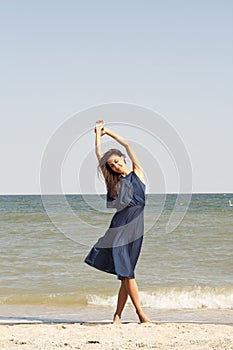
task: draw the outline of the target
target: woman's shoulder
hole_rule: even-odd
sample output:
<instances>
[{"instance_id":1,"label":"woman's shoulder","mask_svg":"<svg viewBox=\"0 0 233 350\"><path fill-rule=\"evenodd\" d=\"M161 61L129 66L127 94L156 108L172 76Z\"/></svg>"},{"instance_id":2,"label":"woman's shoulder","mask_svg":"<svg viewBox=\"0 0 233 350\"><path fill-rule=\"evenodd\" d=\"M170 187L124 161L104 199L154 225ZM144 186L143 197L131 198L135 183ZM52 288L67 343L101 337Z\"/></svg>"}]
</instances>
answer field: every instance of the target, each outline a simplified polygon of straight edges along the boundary
<instances>
[{"instance_id":1,"label":"woman's shoulder","mask_svg":"<svg viewBox=\"0 0 233 350\"><path fill-rule=\"evenodd\" d=\"M145 186L144 172L143 174L143 172L139 172L134 170L132 172L133 176L139 180L140 180L141 183Z\"/></svg>"},{"instance_id":2,"label":"woman's shoulder","mask_svg":"<svg viewBox=\"0 0 233 350\"><path fill-rule=\"evenodd\" d=\"M143 185L145 186L144 177L144 175L142 179L137 173L138 172L132 171L125 177L127 178L131 178L129 177L136 179L136 181L138 181Z\"/></svg>"}]
</instances>

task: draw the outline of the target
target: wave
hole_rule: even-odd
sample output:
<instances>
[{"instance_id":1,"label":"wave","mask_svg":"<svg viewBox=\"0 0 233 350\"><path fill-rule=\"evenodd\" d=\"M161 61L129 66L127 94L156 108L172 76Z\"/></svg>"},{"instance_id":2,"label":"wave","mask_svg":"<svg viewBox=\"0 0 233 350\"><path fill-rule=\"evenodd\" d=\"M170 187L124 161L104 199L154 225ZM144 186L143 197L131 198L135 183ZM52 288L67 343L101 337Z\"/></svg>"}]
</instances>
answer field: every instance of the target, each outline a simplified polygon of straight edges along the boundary
<instances>
[{"instance_id":1,"label":"wave","mask_svg":"<svg viewBox=\"0 0 233 350\"><path fill-rule=\"evenodd\" d=\"M194 287L185 287L181 288L175 287L157 288L152 291L143 291L139 293L140 300L143 307L168 310L195 309L224 309L233 310L233 287L203 287L198 286ZM64 307L75 306L81 306L86 307L89 305L93 305L97 307L101 306L110 307L115 306L117 302L117 295L107 295L107 292L99 294L85 294L83 290L82 290L71 293L62 293L40 294L36 295L32 294L0 294L0 304L5 305L29 305L60 306ZM128 303L129 305L131 303L129 298Z\"/></svg>"},{"instance_id":2,"label":"wave","mask_svg":"<svg viewBox=\"0 0 233 350\"><path fill-rule=\"evenodd\" d=\"M189 287L179 288L175 287L159 288L152 292L141 292L139 293L141 304L144 307L160 309L222 309L233 309L233 287L200 287ZM87 301L89 305L104 306L111 306L117 303L117 296L111 296L87 295Z\"/></svg>"},{"instance_id":3,"label":"wave","mask_svg":"<svg viewBox=\"0 0 233 350\"><path fill-rule=\"evenodd\" d=\"M87 301L86 296L80 293L54 293L52 294L37 295L29 294L13 294L5 296L0 296L0 305L34 305L55 306L60 306L64 307L69 306L83 306L87 305Z\"/></svg>"}]
</instances>

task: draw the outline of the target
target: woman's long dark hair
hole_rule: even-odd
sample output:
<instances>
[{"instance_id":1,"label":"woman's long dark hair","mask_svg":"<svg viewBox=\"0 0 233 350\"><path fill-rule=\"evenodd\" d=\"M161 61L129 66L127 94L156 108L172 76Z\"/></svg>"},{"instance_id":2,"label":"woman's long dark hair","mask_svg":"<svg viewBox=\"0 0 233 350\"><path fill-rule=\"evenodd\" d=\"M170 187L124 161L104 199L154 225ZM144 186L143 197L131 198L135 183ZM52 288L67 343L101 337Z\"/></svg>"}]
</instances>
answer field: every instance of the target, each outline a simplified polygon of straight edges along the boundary
<instances>
[{"instance_id":1,"label":"woman's long dark hair","mask_svg":"<svg viewBox=\"0 0 233 350\"><path fill-rule=\"evenodd\" d=\"M100 160L99 163L98 169L101 170L104 177L108 193L112 198L116 198L117 196L117 185L121 175L112 170L110 166L109 166L107 162L109 158L113 155L116 155L120 157L123 156L125 160L125 155L118 149L111 149L104 153L104 154Z\"/></svg>"}]
</instances>

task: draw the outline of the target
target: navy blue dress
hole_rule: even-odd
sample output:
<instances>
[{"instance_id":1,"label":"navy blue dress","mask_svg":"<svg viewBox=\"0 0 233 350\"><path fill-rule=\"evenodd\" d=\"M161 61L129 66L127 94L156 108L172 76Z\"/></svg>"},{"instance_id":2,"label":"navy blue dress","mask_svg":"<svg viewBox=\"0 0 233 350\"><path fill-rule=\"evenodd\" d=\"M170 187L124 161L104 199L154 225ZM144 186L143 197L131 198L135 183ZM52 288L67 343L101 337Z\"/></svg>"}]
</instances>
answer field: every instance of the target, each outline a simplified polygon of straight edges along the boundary
<instances>
[{"instance_id":1,"label":"navy blue dress","mask_svg":"<svg viewBox=\"0 0 233 350\"><path fill-rule=\"evenodd\" d=\"M119 180L119 184L118 195L116 199L111 198L107 193L107 207L115 207L117 210L112 219L109 227L104 236L100 238L91 250L85 260L87 264L105 272L117 275L120 280L124 278L134 278L134 271L140 252L143 238L144 228L144 217L145 195L145 185L134 172L131 172L127 175Z\"/></svg>"}]
</instances>

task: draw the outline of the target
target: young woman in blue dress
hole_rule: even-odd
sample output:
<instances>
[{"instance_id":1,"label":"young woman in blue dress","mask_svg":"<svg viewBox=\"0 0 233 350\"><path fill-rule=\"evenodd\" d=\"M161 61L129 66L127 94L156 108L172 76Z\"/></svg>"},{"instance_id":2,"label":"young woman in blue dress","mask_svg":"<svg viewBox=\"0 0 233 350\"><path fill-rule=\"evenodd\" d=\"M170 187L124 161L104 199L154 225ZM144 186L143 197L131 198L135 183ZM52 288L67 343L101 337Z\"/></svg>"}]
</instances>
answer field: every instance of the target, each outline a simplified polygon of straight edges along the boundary
<instances>
[{"instance_id":1,"label":"young woman in blue dress","mask_svg":"<svg viewBox=\"0 0 233 350\"><path fill-rule=\"evenodd\" d=\"M144 175L143 170L129 142L117 134L105 127L103 120L97 120L95 130L96 135L95 142L96 155L107 187L107 193L108 207L117 207L117 212L113 217L109 228L104 237L102 237L92 249L85 260L86 263L100 270L117 275L119 280L121 280L121 285L118 294L118 298L116 310L114 314L113 323L117 324L121 323L121 315L129 295L141 323L150 322L150 321L143 311L139 300L138 289L134 274L134 270L140 253L143 235L144 224L143 219L143 213L145 201L145 192ZM119 149L111 149L102 155L101 142L102 135L108 135L124 147L132 163L132 172L127 165L124 156ZM118 243L110 247L106 245L107 241L109 245L109 236L111 236L111 242L113 242L112 237L118 237ZM126 195L127 190L131 193ZM124 192L122 195L122 188L124 188ZM111 230L115 230L113 235Z\"/></svg>"}]
</instances>

